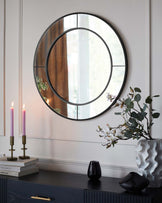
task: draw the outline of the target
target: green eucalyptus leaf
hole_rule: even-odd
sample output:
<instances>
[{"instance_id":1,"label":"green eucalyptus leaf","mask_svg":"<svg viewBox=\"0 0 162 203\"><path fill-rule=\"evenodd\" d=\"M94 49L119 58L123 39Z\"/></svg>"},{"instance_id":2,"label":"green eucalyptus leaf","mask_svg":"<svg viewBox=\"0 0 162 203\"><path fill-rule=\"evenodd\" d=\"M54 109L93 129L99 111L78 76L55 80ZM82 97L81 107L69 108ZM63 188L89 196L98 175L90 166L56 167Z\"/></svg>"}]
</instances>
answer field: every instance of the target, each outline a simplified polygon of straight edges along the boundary
<instances>
[{"instance_id":1,"label":"green eucalyptus leaf","mask_svg":"<svg viewBox=\"0 0 162 203\"><path fill-rule=\"evenodd\" d=\"M138 102L141 100L141 95L140 94L136 94L134 98L135 101Z\"/></svg>"},{"instance_id":2,"label":"green eucalyptus leaf","mask_svg":"<svg viewBox=\"0 0 162 203\"><path fill-rule=\"evenodd\" d=\"M129 139L133 138L132 137L132 133L128 130L126 130L124 134L124 136L128 138Z\"/></svg>"},{"instance_id":3,"label":"green eucalyptus leaf","mask_svg":"<svg viewBox=\"0 0 162 203\"><path fill-rule=\"evenodd\" d=\"M131 99L130 98L126 98L128 99L125 99L124 103L125 105L129 105L131 103Z\"/></svg>"},{"instance_id":4,"label":"green eucalyptus leaf","mask_svg":"<svg viewBox=\"0 0 162 203\"><path fill-rule=\"evenodd\" d=\"M145 101L146 103L151 104L152 102L152 100L151 96L148 96Z\"/></svg>"},{"instance_id":5,"label":"green eucalyptus leaf","mask_svg":"<svg viewBox=\"0 0 162 203\"><path fill-rule=\"evenodd\" d=\"M131 103L127 105L127 107L129 110L129 111L134 107L134 103L132 101Z\"/></svg>"},{"instance_id":6,"label":"green eucalyptus leaf","mask_svg":"<svg viewBox=\"0 0 162 203\"><path fill-rule=\"evenodd\" d=\"M135 121L132 125L132 127L136 128L138 125L139 124Z\"/></svg>"},{"instance_id":7,"label":"green eucalyptus leaf","mask_svg":"<svg viewBox=\"0 0 162 203\"><path fill-rule=\"evenodd\" d=\"M157 113L153 113L152 116L154 118L158 118L160 115L160 113L156 112Z\"/></svg>"},{"instance_id":8,"label":"green eucalyptus leaf","mask_svg":"<svg viewBox=\"0 0 162 203\"><path fill-rule=\"evenodd\" d=\"M129 127L129 129L133 130L134 131L135 131L138 125L138 124L139 123L136 122L132 123Z\"/></svg>"},{"instance_id":9,"label":"green eucalyptus leaf","mask_svg":"<svg viewBox=\"0 0 162 203\"><path fill-rule=\"evenodd\" d=\"M131 110L130 108L126 108L124 112L127 113Z\"/></svg>"},{"instance_id":10,"label":"green eucalyptus leaf","mask_svg":"<svg viewBox=\"0 0 162 203\"><path fill-rule=\"evenodd\" d=\"M113 114L117 115L121 115L121 112L116 112Z\"/></svg>"},{"instance_id":11,"label":"green eucalyptus leaf","mask_svg":"<svg viewBox=\"0 0 162 203\"><path fill-rule=\"evenodd\" d=\"M132 102L130 98L127 98L124 102L124 103L129 110L134 107L134 103Z\"/></svg>"},{"instance_id":12,"label":"green eucalyptus leaf","mask_svg":"<svg viewBox=\"0 0 162 203\"><path fill-rule=\"evenodd\" d=\"M141 114L144 118L147 114L146 112L142 111Z\"/></svg>"},{"instance_id":13,"label":"green eucalyptus leaf","mask_svg":"<svg viewBox=\"0 0 162 203\"><path fill-rule=\"evenodd\" d=\"M141 92L141 89L137 87L135 87L134 90L136 92Z\"/></svg>"},{"instance_id":14,"label":"green eucalyptus leaf","mask_svg":"<svg viewBox=\"0 0 162 203\"><path fill-rule=\"evenodd\" d=\"M133 118L129 118L129 122L132 123L136 122L135 121L135 119Z\"/></svg>"},{"instance_id":15,"label":"green eucalyptus leaf","mask_svg":"<svg viewBox=\"0 0 162 203\"><path fill-rule=\"evenodd\" d=\"M144 113L147 107L148 108L147 104L144 104L143 109Z\"/></svg>"},{"instance_id":16,"label":"green eucalyptus leaf","mask_svg":"<svg viewBox=\"0 0 162 203\"><path fill-rule=\"evenodd\" d=\"M129 122L131 123L130 128L134 128L133 129L137 127L138 125L138 124L134 118L129 118Z\"/></svg>"},{"instance_id":17,"label":"green eucalyptus leaf","mask_svg":"<svg viewBox=\"0 0 162 203\"><path fill-rule=\"evenodd\" d=\"M142 137L141 136L138 132L134 135L135 137L134 138L138 140Z\"/></svg>"},{"instance_id":18,"label":"green eucalyptus leaf","mask_svg":"<svg viewBox=\"0 0 162 203\"><path fill-rule=\"evenodd\" d=\"M132 113L131 111L131 117L138 119L138 114L137 113L133 111Z\"/></svg>"},{"instance_id":19,"label":"green eucalyptus leaf","mask_svg":"<svg viewBox=\"0 0 162 203\"><path fill-rule=\"evenodd\" d=\"M129 108L133 108L134 107L134 103L132 101L129 106Z\"/></svg>"},{"instance_id":20,"label":"green eucalyptus leaf","mask_svg":"<svg viewBox=\"0 0 162 203\"><path fill-rule=\"evenodd\" d=\"M144 115L142 113L138 113L138 118L136 118L140 121L142 121L144 119Z\"/></svg>"}]
</instances>

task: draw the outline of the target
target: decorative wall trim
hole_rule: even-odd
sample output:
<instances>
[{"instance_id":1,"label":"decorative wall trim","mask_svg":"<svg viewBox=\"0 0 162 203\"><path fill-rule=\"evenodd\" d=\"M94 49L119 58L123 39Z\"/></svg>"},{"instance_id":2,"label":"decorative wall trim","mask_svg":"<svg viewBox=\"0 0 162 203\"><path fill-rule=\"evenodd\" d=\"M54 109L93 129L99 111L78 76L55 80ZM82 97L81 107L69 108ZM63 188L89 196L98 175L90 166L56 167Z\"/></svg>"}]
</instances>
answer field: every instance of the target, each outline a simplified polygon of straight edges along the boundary
<instances>
[{"instance_id":1,"label":"decorative wall trim","mask_svg":"<svg viewBox=\"0 0 162 203\"><path fill-rule=\"evenodd\" d=\"M19 60L18 58L19 74L19 97L18 99L19 103L18 107L19 105L19 119L18 117L19 121L19 135L21 135L22 131L22 126L21 128L22 124L22 68L23 52L23 0L19 0L19 20L18 18L19 22L19 34L18 32L19 37L18 52Z\"/></svg>"},{"instance_id":2,"label":"decorative wall trim","mask_svg":"<svg viewBox=\"0 0 162 203\"><path fill-rule=\"evenodd\" d=\"M64 141L69 142L84 143L97 144L101 145L103 143L98 141L80 140L70 139L65 139L49 138L35 138L29 137L30 140L47 140L64 142L66 142ZM124 141L126 140L120 140L118 144L119 145L133 147L135 147L137 143L138 142L134 140L132 141L128 140Z\"/></svg>"},{"instance_id":3,"label":"decorative wall trim","mask_svg":"<svg viewBox=\"0 0 162 203\"><path fill-rule=\"evenodd\" d=\"M3 119L3 129L1 130L2 134L0 134L1 135L5 135L5 119L6 121L5 114L5 59L6 43L5 43L6 41L5 36L6 38L5 32L6 34L6 0L1 0L0 17L1 30L0 37L2 42L0 49L1 49L0 52L1 50L0 56L1 64L0 64L2 67L1 79L2 85L2 90L0 91L3 91L2 95L3 95L1 99L2 99L2 104L3 108L2 106L3 111L2 115Z\"/></svg>"},{"instance_id":4,"label":"decorative wall trim","mask_svg":"<svg viewBox=\"0 0 162 203\"><path fill-rule=\"evenodd\" d=\"M5 85L6 81L5 77L6 79L5 74L6 76L5 71L6 65L5 61L6 55L6 0L4 0L4 42L3 46L4 52L3 69L3 92L4 90L3 95L4 95L3 104L4 110L3 115L4 119L3 123L4 127L4 137L6 134L6 126L5 128L6 124L6 104L5 106L6 102L6 96L5 92L6 90Z\"/></svg>"},{"instance_id":5,"label":"decorative wall trim","mask_svg":"<svg viewBox=\"0 0 162 203\"><path fill-rule=\"evenodd\" d=\"M149 78L146 81L145 87L146 91L148 89L147 95L152 95L152 69L151 64L152 66L151 47L151 0L145 0L145 45L146 43L145 48L145 62L146 76L144 77Z\"/></svg>"},{"instance_id":6,"label":"decorative wall trim","mask_svg":"<svg viewBox=\"0 0 162 203\"><path fill-rule=\"evenodd\" d=\"M149 57L149 81L150 95L152 95L152 19L151 21L152 17L152 4L151 0L149 0L149 9L148 7L149 13L149 19L148 17L149 21L149 25L148 29L150 30L148 30L149 36L148 43L149 49L148 47Z\"/></svg>"},{"instance_id":7,"label":"decorative wall trim","mask_svg":"<svg viewBox=\"0 0 162 203\"><path fill-rule=\"evenodd\" d=\"M145 50L146 54L145 67L146 71L146 76L148 79L145 85L148 87L148 95L152 96L152 1L150 0L145 0L145 10L146 8L145 17L145 43L146 45ZM149 119L151 120L151 108L150 111L150 115Z\"/></svg>"},{"instance_id":8,"label":"decorative wall trim","mask_svg":"<svg viewBox=\"0 0 162 203\"><path fill-rule=\"evenodd\" d=\"M88 162L74 161L61 160L51 159L40 158L39 163L39 165L40 169L49 170L59 171L72 173L76 173L87 174L87 171L89 163ZM100 163L102 172L102 176L119 177L119 178L124 176L128 174L128 173L132 171L137 172L137 168L135 167L126 167L122 166L110 165L102 163Z\"/></svg>"}]
</instances>

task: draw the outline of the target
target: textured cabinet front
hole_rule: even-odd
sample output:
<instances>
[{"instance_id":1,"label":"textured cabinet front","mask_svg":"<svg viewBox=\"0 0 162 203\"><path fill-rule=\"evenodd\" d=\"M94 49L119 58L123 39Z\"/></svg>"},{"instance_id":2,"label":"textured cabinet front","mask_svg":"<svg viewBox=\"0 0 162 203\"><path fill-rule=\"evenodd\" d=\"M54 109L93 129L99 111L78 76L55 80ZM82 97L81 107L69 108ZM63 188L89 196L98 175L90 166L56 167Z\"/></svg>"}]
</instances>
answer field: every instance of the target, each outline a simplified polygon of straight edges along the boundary
<instances>
[{"instance_id":1,"label":"textured cabinet front","mask_svg":"<svg viewBox=\"0 0 162 203\"><path fill-rule=\"evenodd\" d=\"M68 188L51 186L47 185L43 185L31 183L20 181L9 180L8 183L8 202L6 203L40 203L44 202L59 203L83 203L83 190L77 189Z\"/></svg>"},{"instance_id":2,"label":"textured cabinet front","mask_svg":"<svg viewBox=\"0 0 162 203\"><path fill-rule=\"evenodd\" d=\"M152 199L150 197L146 196L141 196L130 194L125 193L120 194L108 192L95 191L89 190L85 190L84 193L84 203L152 203Z\"/></svg>"},{"instance_id":3,"label":"textured cabinet front","mask_svg":"<svg viewBox=\"0 0 162 203\"><path fill-rule=\"evenodd\" d=\"M3 177L2 175L0 178L0 203L6 203L7 201L7 180L5 176Z\"/></svg>"},{"instance_id":4,"label":"textured cabinet front","mask_svg":"<svg viewBox=\"0 0 162 203\"><path fill-rule=\"evenodd\" d=\"M104 177L101 178L100 181L94 182L89 180L86 175L77 174L73 174L57 172L47 171L40 171L40 173L27 176L21 178L3 177L5 176L0 177L0 203L41 203L45 202L56 203L162 203L162 188L147 188L143 191L137 194L129 193L119 186L119 179Z\"/></svg>"}]
</instances>

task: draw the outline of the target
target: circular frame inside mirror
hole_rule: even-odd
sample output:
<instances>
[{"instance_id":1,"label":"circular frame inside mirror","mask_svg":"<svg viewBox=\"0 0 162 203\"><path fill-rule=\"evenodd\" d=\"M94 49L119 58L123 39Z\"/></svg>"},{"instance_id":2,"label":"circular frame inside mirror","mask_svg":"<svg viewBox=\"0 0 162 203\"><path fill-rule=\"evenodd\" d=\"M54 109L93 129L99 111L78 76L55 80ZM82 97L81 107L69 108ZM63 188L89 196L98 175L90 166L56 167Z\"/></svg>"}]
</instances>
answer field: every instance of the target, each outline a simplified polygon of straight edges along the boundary
<instances>
[{"instance_id":1,"label":"circular frame inside mirror","mask_svg":"<svg viewBox=\"0 0 162 203\"><path fill-rule=\"evenodd\" d=\"M60 18L50 25L39 40L35 53L34 60L34 76L37 88L41 97L48 107L55 112L63 117L74 120L86 120L98 116L108 110L116 101L120 95L125 83L127 74L127 58L125 49L123 43L114 28L107 22L98 16L86 13L72 13ZM112 104L107 98L109 93L117 98L115 100Z\"/></svg>"},{"instance_id":2,"label":"circular frame inside mirror","mask_svg":"<svg viewBox=\"0 0 162 203\"><path fill-rule=\"evenodd\" d=\"M51 89L61 100L65 101L69 104L81 106L79 105L85 105L93 102L99 98L103 93L107 87L110 81L112 73L112 61L111 54L107 45L101 37L95 33L90 30L82 28L75 28L65 32L56 39L51 46L46 61L46 73L47 79ZM57 75L53 78L51 73L55 72L55 67L59 67L61 69L68 69L68 78L70 77L68 81L68 92L73 96L68 98L64 97L64 91L58 87L60 86L57 83ZM57 53L57 51L65 39L65 36L67 40L66 45L67 58L66 61L67 65L66 67L65 62L62 68L59 60L52 61ZM102 71L98 71L98 64L94 63L95 60L99 60L95 57L100 54L100 50L102 50L102 55L100 56L100 60L104 61L104 67L102 67ZM71 83L71 78L70 75L78 79L78 74L79 76L83 70L84 72L84 81L77 81L77 84ZM68 55L77 55L76 64L74 65L67 59L72 57ZM59 55L63 56L64 54L65 45L63 50L62 48ZM91 80L92 83L87 94L84 93L87 92L87 88ZM80 85L85 86L86 83L86 89L81 91ZM100 49L95 49L93 52L94 44L95 40L95 46L100 47ZM94 77L94 75L98 75L95 79L95 84L92 81ZM85 39L80 40L79 35L84 36ZM93 66L90 63L89 57L93 62ZM74 44L72 48L76 50L71 50L71 44ZM96 82L99 88L96 90ZM81 44L76 43L80 41ZM77 48L77 54L75 53ZM63 70L63 73L67 71ZM87 78L87 74L90 76ZM66 74L64 77L67 78ZM67 35L72 35L71 37ZM88 53L86 52L88 48ZM82 58L79 56L82 55ZM77 90L74 88L77 87ZM84 35L88 35L88 37ZM78 32L75 34L73 33ZM106 59L105 57L106 54ZM90 68L91 65L91 70Z\"/></svg>"}]
</instances>

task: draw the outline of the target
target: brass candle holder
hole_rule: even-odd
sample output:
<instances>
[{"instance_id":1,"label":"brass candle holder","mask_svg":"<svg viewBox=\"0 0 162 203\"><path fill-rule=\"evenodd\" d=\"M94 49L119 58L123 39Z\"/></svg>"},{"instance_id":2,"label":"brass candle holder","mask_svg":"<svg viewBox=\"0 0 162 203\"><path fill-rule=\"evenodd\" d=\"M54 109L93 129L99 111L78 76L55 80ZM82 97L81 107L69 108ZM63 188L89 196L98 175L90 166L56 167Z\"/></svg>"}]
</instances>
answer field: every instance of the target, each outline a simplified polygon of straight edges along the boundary
<instances>
[{"instance_id":1,"label":"brass candle holder","mask_svg":"<svg viewBox=\"0 0 162 203\"><path fill-rule=\"evenodd\" d=\"M23 134L22 139L23 148L21 148L23 151L23 156L19 156L20 159L30 159L30 157L28 156L26 156L25 151L28 149L25 147L26 143L26 135L24 135Z\"/></svg>"},{"instance_id":2,"label":"brass candle holder","mask_svg":"<svg viewBox=\"0 0 162 203\"><path fill-rule=\"evenodd\" d=\"M15 151L15 149L13 149L14 141L14 136L10 136L10 141L11 149L8 150L11 151L11 157L7 157L7 160L10 161L15 161L18 159L15 157L13 157L13 151Z\"/></svg>"}]
</instances>

